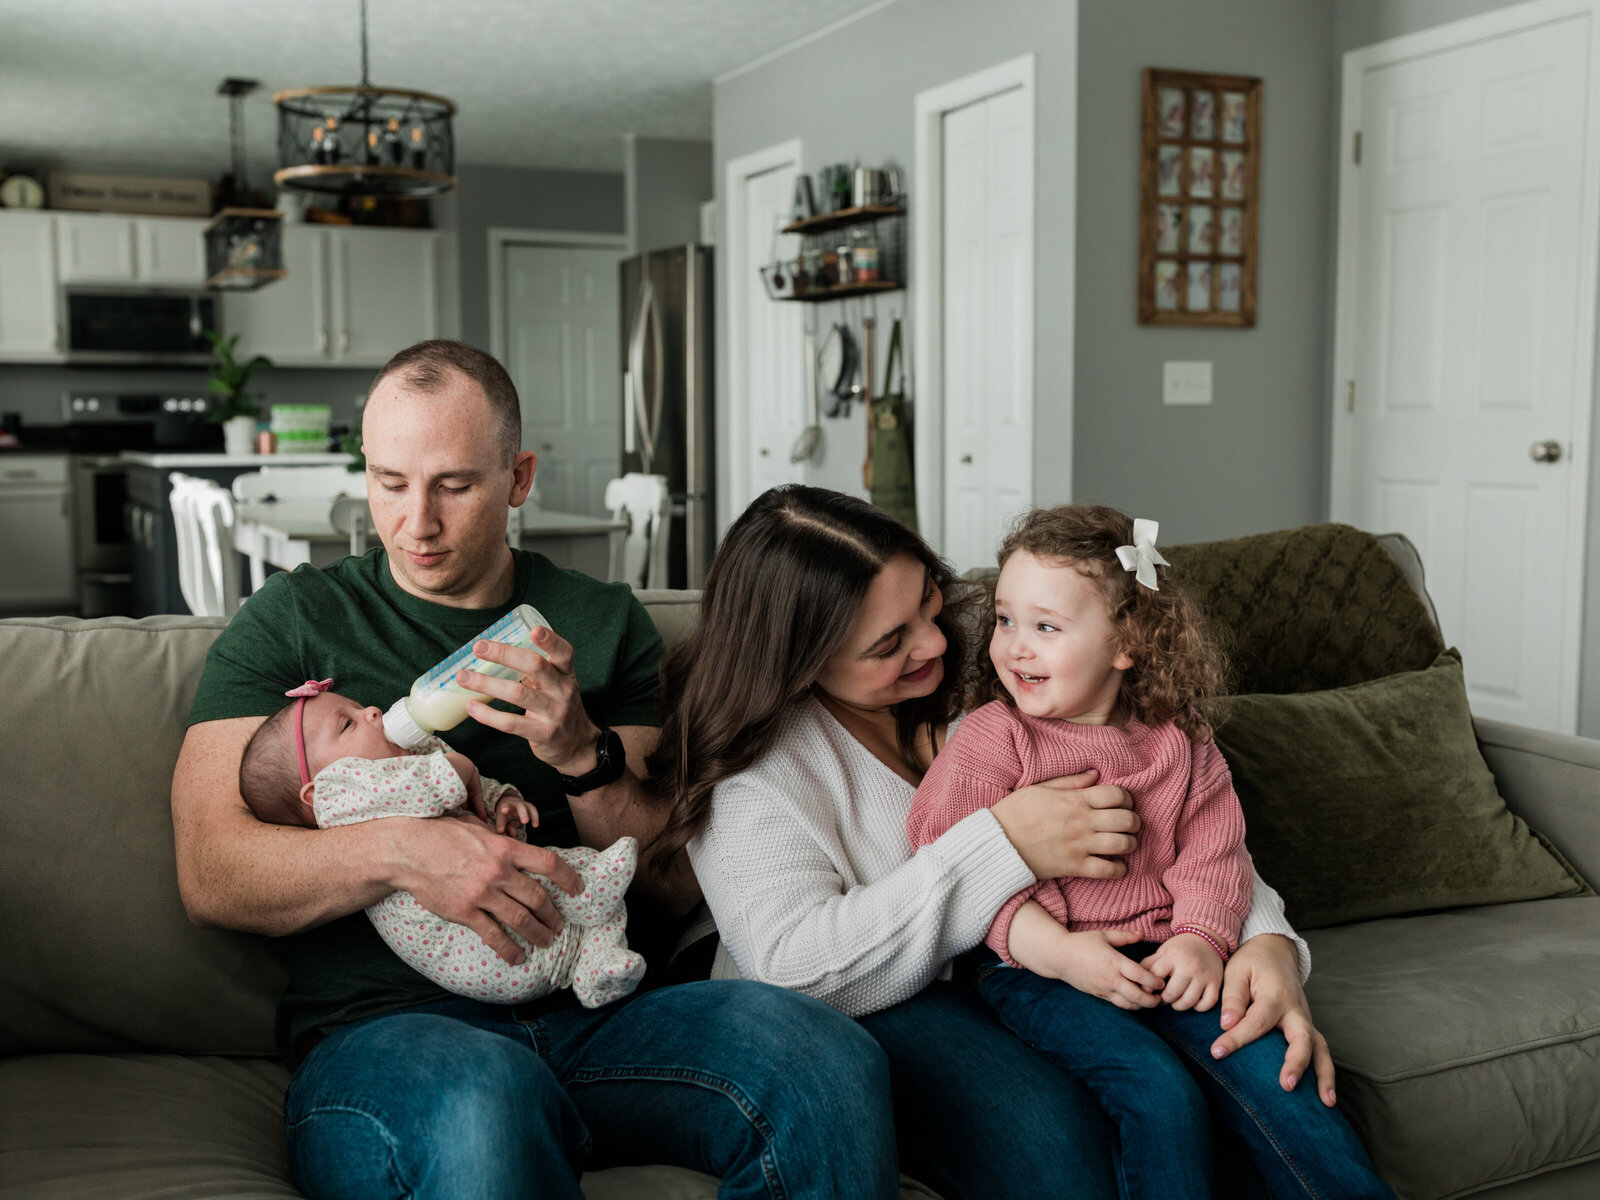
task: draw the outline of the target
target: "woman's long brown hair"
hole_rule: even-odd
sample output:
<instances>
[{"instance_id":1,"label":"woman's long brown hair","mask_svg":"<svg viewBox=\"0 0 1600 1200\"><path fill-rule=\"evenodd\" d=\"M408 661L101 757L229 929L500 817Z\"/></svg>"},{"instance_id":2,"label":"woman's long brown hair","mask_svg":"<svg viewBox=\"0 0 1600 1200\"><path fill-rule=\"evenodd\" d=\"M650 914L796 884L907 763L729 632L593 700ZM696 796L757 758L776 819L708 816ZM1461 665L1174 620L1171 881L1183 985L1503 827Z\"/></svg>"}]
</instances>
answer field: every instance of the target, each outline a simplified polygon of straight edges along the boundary
<instances>
[{"instance_id":1,"label":"woman's long brown hair","mask_svg":"<svg viewBox=\"0 0 1600 1200\"><path fill-rule=\"evenodd\" d=\"M646 790L673 808L650 853L655 864L668 864L706 822L715 784L751 766L770 746L784 710L804 697L847 637L870 584L890 558L907 553L924 563L946 601L937 623L948 639L942 683L931 695L896 706L897 738L902 756L912 763L917 735L926 726L948 722L957 712L966 657L963 623L965 588L922 539L879 509L852 496L816 487L786 484L760 495L729 529L709 570L694 631L665 655L661 691L667 708L658 748L647 758Z\"/></svg>"}]
</instances>

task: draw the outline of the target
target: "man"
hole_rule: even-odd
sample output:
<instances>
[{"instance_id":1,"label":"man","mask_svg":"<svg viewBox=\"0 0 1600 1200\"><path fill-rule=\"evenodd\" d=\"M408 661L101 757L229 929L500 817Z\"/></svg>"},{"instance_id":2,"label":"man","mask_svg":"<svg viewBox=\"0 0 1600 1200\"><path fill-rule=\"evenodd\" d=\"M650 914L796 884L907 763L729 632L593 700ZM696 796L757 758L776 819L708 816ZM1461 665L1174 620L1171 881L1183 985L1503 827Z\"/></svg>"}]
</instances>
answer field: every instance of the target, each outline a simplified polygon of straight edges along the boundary
<instances>
[{"instance_id":1,"label":"man","mask_svg":"<svg viewBox=\"0 0 1600 1200\"><path fill-rule=\"evenodd\" d=\"M643 797L637 776L656 739L660 637L625 585L604 585L504 544L505 512L529 495L537 457L519 449L520 417L514 384L494 358L459 343L430 340L398 354L370 387L363 424L370 504L382 547L362 557L271 578L215 643L202 678L172 788L181 897L193 921L277 936L291 981L278 1009L279 1048L295 1072L285 1103L289 1156L297 1184L311 1196L580 1196L576 1177L586 1165L670 1162L722 1176L724 1196L892 1196L895 1158L886 1065L874 1042L830 1007L793 992L731 980L649 989L599 1010L581 1009L566 991L527 1006L495 1007L448 995L409 969L379 939L361 910L394 890L407 890L434 913L474 929L508 962L522 958L507 929L542 947L560 930L561 917L529 870L575 891L576 877L551 850L506 839L475 820L381 820L323 832L258 823L242 802L236 782L243 745L292 685L332 675L341 694L386 708L421 673L518 603L533 603L551 623L536 652L480 643L479 654L522 672L515 680L470 676L461 681L504 704L477 703L449 739L488 775L517 784L540 811L539 841L602 847L629 833L646 845L666 816ZM642 866L631 899L682 915L700 896L685 862Z\"/></svg>"}]
</instances>

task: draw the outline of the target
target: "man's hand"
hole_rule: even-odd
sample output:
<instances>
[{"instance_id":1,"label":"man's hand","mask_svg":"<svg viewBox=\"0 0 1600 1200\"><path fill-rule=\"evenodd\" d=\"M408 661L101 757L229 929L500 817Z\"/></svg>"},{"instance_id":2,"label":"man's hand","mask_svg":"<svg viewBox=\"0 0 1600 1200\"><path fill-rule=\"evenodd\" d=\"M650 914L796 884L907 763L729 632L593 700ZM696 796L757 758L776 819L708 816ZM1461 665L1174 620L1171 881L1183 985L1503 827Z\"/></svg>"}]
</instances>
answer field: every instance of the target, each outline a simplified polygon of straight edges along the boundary
<instances>
[{"instance_id":1,"label":"man's hand","mask_svg":"<svg viewBox=\"0 0 1600 1200\"><path fill-rule=\"evenodd\" d=\"M1212 1055L1218 1059L1247 1044L1277 1026L1288 1040L1288 1050L1280 1076L1280 1086L1292 1092L1309 1066L1314 1068L1319 1096L1328 1108L1336 1105L1335 1070L1325 1037L1314 1026L1300 981L1295 943L1279 934L1261 934L1246 941L1230 959L1226 967L1220 1024L1224 1032L1212 1045Z\"/></svg>"},{"instance_id":2,"label":"man's hand","mask_svg":"<svg viewBox=\"0 0 1600 1200\"><path fill-rule=\"evenodd\" d=\"M1126 791L1114 785L1094 786L1098 773L1092 770L1021 788L997 802L991 810L1011 843L1038 880L1067 877L1118 878L1126 873L1126 865L1119 857L1135 850L1140 820Z\"/></svg>"},{"instance_id":3,"label":"man's hand","mask_svg":"<svg viewBox=\"0 0 1600 1200\"><path fill-rule=\"evenodd\" d=\"M510 703L523 711L511 714L491 707L486 701L469 701L467 713L480 723L526 740L535 756L563 774L580 776L595 767L595 744L600 732L585 712L575 677L573 648L546 626L532 631L537 650L496 642L478 640L473 652L481 658L522 672L519 679L503 679L467 670L458 671L456 678L463 687Z\"/></svg>"},{"instance_id":4,"label":"man's hand","mask_svg":"<svg viewBox=\"0 0 1600 1200\"><path fill-rule=\"evenodd\" d=\"M455 751L450 751L444 756L460 777L467 791L469 809L481 819L488 821L489 815L486 806L481 776L476 767L465 755Z\"/></svg>"},{"instance_id":5,"label":"man's hand","mask_svg":"<svg viewBox=\"0 0 1600 1200\"><path fill-rule=\"evenodd\" d=\"M398 840L395 850L401 864L393 881L395 888L410 892L425 908L446 920L472 928L498 956L515 965L523 960L524 952L506 933L509 928L533 946L548 947L564 924L544 885L522 872L536 872L574 896L582 889L575 870L552 850L504 837L473 817L455 820L420 820L396 818L377 823L393 831Z\"/></svg>"},{"instance_id":6,"label":"man's hand","mask_svg":"<svg viewBox=\"0 0 1600 1200\"><path fill-rule=\"evenodd\" d=\"M1193 1008L1204 1013L1215 1005L1224 980L1224 963L1213 946L1192 933L1179 933L1169 938L1143 960L1142 965L1166 982L1159 999L1179 1012Z\"/></svg>"}]
</instances>

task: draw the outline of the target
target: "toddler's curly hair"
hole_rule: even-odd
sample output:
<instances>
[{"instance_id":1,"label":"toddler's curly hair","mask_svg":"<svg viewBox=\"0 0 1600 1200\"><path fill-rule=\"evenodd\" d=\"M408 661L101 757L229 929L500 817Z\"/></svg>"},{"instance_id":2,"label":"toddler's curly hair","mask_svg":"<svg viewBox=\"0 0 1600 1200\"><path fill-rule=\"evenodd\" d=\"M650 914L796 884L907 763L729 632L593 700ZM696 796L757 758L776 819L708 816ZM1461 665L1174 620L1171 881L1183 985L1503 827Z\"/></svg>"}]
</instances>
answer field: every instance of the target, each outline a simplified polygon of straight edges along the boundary
<instances>
[{"instance_id":1,"label":"toddler's curly hair","mask_svg":"<svg viewBox=\"0 0 1600 1200\"><path fill-rule=\"evenodd\" d=\"M1147 724L1171 720L1197 744L1212 740L1212 725L1200 709L1200 702L1225 693L1228 683L1228 663L1196 602L1170 581L1168 567L1156 566L1159 591L1142 586L1119 562L1116 548L1133 543L1133 520L1117 509L1101 505L1068 505L1036 510L1017 519L1001 546L999 567L1020 551L1043 560L1071 567L1095 582L1105 600L1114 629L1115 649L1127 654L1134 664L1123 676L1119 704L1129 716ZM973 699L978 703L999 699L1015 706L987 654L981 654ZM993 595L990 591L989 614L991 631L995 620Z\"/></svg>"}]
</instances>

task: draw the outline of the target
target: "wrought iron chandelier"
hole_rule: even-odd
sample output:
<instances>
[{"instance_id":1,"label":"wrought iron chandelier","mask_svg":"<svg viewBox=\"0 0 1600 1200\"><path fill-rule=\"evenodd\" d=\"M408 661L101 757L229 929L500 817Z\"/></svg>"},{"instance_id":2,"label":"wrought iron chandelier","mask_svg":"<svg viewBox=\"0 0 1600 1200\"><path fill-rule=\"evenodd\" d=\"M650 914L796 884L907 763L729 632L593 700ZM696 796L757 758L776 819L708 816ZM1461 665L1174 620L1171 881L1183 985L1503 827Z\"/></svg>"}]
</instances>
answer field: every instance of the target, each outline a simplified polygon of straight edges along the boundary
<instances>
[{"instance_id":1,"label":"wrought iron chandelier","mask_svg":"<svg viewBox=\"0 0 1600 1200\"><path fill-rule=\"evenodd\" d=\"M278 114L278 163L274 180L279 186L323 193L397 198L430 196L455 188L453 118L457 106L447 98L419 91L376 87L370 84L366 0L360 2L362 79L359 85L310 87L277 92L273 98Z\"/></svg>"},{"instance_id":2,"label":"wrought iron chandelier","mask_svg":"<svg viewBox=\"0 0 1600 1200\"><path fill-rule=\"evenodd\" d=\"M208 289L219 290L254 290L285 276L282 248L282 212L253 206L246 175L242 99L259 86L256 80L228 78L218 88L219 94L229 97L232 168L220 209L204 232Z\"/></svg>"}]
</instances>

